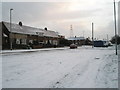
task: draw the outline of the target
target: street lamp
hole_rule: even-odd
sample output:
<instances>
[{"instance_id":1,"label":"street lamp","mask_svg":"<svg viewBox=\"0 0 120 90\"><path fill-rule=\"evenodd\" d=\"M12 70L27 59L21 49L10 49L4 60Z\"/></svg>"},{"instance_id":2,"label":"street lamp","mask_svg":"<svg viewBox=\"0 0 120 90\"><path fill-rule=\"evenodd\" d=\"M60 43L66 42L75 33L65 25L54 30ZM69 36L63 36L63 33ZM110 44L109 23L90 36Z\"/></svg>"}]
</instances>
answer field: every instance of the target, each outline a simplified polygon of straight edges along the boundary
<instances>
[{"instance_id":1,"label":"street lamp","mask_svg":"<svg viewBox=\"0 0 120 90\"><path fill-rule=\"evenodd\" d=\"M116 54L117 56L117 31L116 18L116 9L115 0L114 1L114 19L115 31L115 44Z\"/></svg>"},{"instance_id":2,"label":"street lamp","mask_svg":"<svg viewBox=\"0 0 120 90\"><path fill-rule=\"evenodd\" d=\"M11 33L12 29L11 26L12 26L11 22L12 24L12 17L11 13L13 9L11 7L10 12L10 49L12 50L13 49L12 46L12 31Z\"/></svg>"}]
</instances>

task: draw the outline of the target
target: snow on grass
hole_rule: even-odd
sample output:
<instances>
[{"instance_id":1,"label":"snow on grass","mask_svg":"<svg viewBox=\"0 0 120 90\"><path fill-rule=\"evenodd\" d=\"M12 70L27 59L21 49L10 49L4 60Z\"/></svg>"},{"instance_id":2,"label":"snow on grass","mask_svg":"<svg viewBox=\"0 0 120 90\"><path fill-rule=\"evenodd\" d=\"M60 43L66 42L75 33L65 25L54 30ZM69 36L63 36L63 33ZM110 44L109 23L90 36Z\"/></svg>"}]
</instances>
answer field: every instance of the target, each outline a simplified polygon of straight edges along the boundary
<instances>
[{"instance_id":1,"label":"snow on grass","mask_svg":"<svg viewBox=\"0 0 120 90\"><path fill-rule=\"evenodd\" d=\"M117 60L117 56L114 55L114 52L113 47L105 48L96 48L92 49L91 47L80 47L77 49L69 49L49 50L42 50L44 51L39 50L36 52L27 52L15 54L11 54L7 53L8 54L3 54L2 58L3 62L3 88L99 88L97 87L103 88L107 88L109 87L116 88L118 87L117 82L118 75L117 68L118 70Z\"/></svg>"},{"instance_id":2,"label":"snow on grass","mask_svg":"<svg viewBox=\"0 0 120 90\"><path fill-rule=\"evenodd\" d=\"M102 65L101 64L100 68L98 72L98 76L97 74L96 80L98 85L96 86L101 87L114 88L118 87L118 57L117 57L114 55L106 55L105 60L106 61L101 63Z\"/></svg>"},{"instance_id":3,"label":"snow on grass","mask_svg":"<svg viewBox=\"0 0 120 90\"><path fill-rule=\"evenodd\" d=\"M11 50L4 50L0 51L0 54L7 54L5 53L9 54L8 53L10 54L17 53L30 52L43 51L58 50L68 49L68 47L60 48L61 47L57 48L47 48L35 49L19 49L13 50L15 49Z\"/></svg>"}]
</instances>

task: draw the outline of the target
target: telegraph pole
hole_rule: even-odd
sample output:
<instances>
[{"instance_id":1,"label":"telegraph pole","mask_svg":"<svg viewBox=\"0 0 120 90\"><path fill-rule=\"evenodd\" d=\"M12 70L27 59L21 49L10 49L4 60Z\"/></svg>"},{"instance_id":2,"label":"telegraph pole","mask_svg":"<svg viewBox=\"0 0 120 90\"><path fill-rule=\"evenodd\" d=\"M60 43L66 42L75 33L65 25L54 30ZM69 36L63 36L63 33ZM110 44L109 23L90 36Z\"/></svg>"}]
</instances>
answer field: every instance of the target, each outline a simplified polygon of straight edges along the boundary
<instances>
[{"instance_id":1,"label":"telegraph pole","mask_svg":"<svg viewBox=\"0 0 120 90\"><path fill-rule=\"evenodd\" d=\"M73 34L73 28L71 24L70 26L70 37L74 37Z\"/></svg>"},{"instance_id":2,"label":"telegraph pole","mask_svg":"<svg viewBox=\"0 0 120 90\"><path fill-rule=\"evenodd\" d=\"M94 23L92 21L92 49L94 46Z\"/></svg>"},{"instance_id":3,"label":"telegraph pole","mask_svg":"<svg viewBox=\"0 0 120 90\"><path fill-rule=\"evenodd\" d=\"M109 38L107 33L107 41L109 41Z\"/></svg>"},{"instance_id":4,"label":"telegraph pole","mask_svg":"<svg viewBox=\"0 0 120 90\"><path fill-rule=\"evenodd\" d=\"M115 44L116 56L118 54L117 51L117 32L116 19L116 7L115 0L114 1L114 19L115 31Z\"/></svg>"}]
</instances>

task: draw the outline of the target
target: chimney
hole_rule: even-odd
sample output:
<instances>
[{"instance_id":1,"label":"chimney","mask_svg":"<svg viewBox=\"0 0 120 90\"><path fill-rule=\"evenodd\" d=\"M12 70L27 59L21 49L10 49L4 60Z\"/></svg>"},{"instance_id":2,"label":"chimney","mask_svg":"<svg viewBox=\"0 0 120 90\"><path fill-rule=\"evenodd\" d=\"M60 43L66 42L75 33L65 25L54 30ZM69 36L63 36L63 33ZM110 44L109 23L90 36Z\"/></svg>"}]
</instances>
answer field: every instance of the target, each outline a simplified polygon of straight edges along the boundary
<instances>
[{"instance_id":1,"label":"chimney","mask_svg":"<svg viewBox=\"0 0 120 90\"><path fill-rule=\"evenodd\" d=\"M22 26L22 22L20 20L19 25Z\"/></svg>"},{"instance_id":2,"label":"chimney","mask_svg":"<svg viewBox=\"0 0 120 90\"><path fill-rule=\"evenodd\" d=\"M44 29L47 31L47 30L46 26Z\"/></svg>"}]
</instances>

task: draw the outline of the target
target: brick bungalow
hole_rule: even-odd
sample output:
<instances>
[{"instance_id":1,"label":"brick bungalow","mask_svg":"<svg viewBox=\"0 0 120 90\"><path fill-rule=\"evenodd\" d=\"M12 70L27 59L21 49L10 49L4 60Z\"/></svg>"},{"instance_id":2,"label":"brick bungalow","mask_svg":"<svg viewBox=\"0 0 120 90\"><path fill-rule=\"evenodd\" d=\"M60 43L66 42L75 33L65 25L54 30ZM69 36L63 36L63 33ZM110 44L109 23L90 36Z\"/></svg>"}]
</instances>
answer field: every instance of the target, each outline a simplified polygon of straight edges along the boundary
<instances>
[{"instance_id":1,"label":"brick bungalow","mask_svg":"<svg viewBox=\"0 0 120 90\"><path fill-rule=\"evenodd\" d=\"M10 23L6 22L0 22L1 25L2 23L1 27L2 25L2 49L10 49L11 42L10 44L11 41L12 43L12 48L15 49L33 48L51 47L59 45L59 36L55 31L47 30L47 28L43 29L33 27L22 25L22 22L19 22L19 24L13 24L12 22L11 27L11 32L10 29Z\"/></svg>"}]
</instances>

